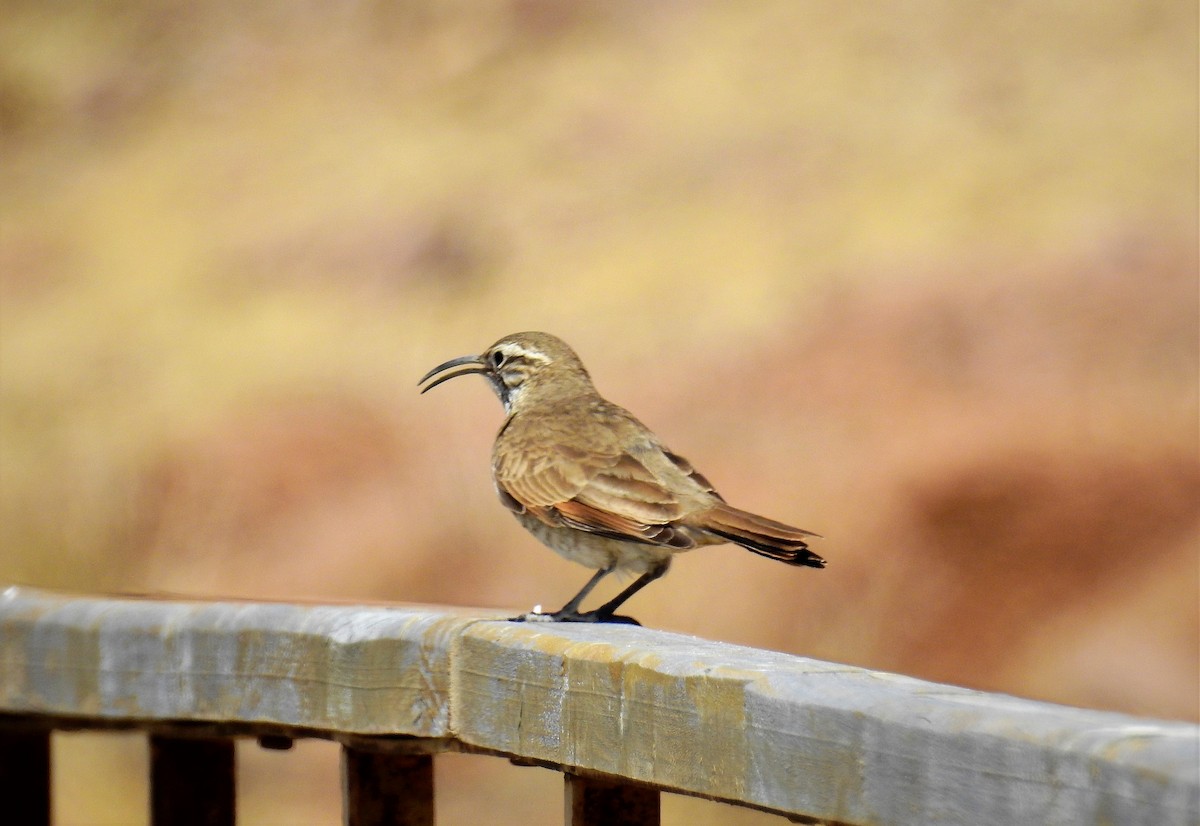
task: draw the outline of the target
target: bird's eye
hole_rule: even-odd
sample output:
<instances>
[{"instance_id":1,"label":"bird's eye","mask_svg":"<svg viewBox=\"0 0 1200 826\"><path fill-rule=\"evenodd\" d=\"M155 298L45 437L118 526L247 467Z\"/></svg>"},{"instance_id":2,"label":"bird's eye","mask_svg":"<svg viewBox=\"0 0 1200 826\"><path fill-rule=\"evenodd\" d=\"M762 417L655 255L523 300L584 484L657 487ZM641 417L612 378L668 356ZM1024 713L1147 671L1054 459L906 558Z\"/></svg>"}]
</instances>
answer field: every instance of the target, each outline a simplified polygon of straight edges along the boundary
<instances>
[{"instance_id":1,"label":"bird's eye","mask_svg":"<svg viewBox=\"0 0 1200 826\"><path fill-rule=\"evenodd\" d=\"M505 354L500 351L493 351L490 357L493 368L498 368L502 367L505 361Z\"/></svg>"}]
</instances>

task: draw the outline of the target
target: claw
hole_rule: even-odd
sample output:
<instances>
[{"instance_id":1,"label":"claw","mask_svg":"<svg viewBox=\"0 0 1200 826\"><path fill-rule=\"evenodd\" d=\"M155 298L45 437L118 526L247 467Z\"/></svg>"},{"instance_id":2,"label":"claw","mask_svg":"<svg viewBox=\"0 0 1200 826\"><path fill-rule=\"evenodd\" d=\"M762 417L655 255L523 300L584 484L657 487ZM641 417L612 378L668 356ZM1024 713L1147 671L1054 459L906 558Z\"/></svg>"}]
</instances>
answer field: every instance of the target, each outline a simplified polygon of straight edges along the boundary
<instances>
[{"instance_id":1,"label":"claw","mask_svg":"<svg viewBox=\"0 0 1200 826\"><path fill-rule=\"evenodd\" d=\"M588 612L562 611L546 614L533 612L508 619L512 622L561 622L622 624L642 626L634 617L603 612L597 610Z\"/></svg>"}]
</instances>

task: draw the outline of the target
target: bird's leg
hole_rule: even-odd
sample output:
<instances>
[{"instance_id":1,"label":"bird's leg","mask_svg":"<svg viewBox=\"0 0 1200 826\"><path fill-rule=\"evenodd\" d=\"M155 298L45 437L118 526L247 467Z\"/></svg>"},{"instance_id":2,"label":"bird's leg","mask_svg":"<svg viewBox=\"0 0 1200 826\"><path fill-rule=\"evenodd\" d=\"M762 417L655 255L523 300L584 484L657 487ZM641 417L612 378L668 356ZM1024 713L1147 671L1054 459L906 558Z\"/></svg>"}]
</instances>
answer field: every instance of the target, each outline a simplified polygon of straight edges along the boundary
<instances>
[{"instance_id":1,"label":"bird's leg","mask_svg":"<svg viewBox=\"0 0 1200 826\"><path fill-rule=\"evenodd\" d=\"M580 612L579 607L581 603L603 577L612 571L615 566L599 569L582 588L578 594L559 610L549 614L530 614L513 618L513 621L524 621L538 619L542 621L610 623L640 625L636 619L625 615L619 615L614 612L627 600L647 585L665 574L669 566L669 558L643 574L607 603L592 611Z\"/></svg>"},{"instance_id":2,"label":"bird's leg","mask_svg":"<svg viewBox=\"0 0 1200 826\"><path fill-rule=\"evenodd\" d=\"M598 570L572 599L560 609L552 614L557 618L561 619L565 617L578 616L578 609L582 602L590 593L602 578L611 572L615 566L611 565Z\"/></svg>"},{"instance_id":3,"label":"bird's leg","mask_svg":"<svg viewBox=\"0 0 1200 826\"><path fill-rule=\"evenodd\" d=\"M601 579L614 569L614 564L600 569L588 580L577 594L559 610L549 614L528 614L512 618L511 621L524 621L534 618L544 618L544 621L596 621L587 614L580 614L578 609L583 600L588 596Z\"/></svg>"},{"instance_id":4,"label":"bird's leg","mask_svg":"<svg viewBox=\"0 0 1200 826\"><path fill-rule=\"evenodd\" d=\"M619 623L641 625L632 617L615 614L615 610L631 597L651 582L663 576L669 567L669 557L642 575L623 590L611 600L592 612L587 612L593 617L592 621L610 623Z\"/></svg>"}]
</instances>

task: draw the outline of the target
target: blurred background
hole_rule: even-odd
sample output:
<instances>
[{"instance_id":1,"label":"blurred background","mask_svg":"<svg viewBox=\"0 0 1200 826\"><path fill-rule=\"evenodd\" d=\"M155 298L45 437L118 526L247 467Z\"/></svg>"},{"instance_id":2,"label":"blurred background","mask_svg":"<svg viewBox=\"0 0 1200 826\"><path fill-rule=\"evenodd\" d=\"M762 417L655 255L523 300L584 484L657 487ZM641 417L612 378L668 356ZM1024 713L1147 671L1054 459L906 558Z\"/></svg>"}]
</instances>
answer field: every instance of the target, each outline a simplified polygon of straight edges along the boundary
<instances>
[{"instance_id":1,"label":"blurred background","mask_svg":"<svg viewBox=\"0 0 1200 826\"><path fill-rule=\"evenodd\" d=\"M827 571L788 569L726 545L687 555L627 608L653 627L1053 701L1195 722L1200 678L1197 217L1197 6L1183 0L843 4L834 0L687 3L512 0L377 2L3 2L0 50L0 582L89 591L558 608L589 575L536 544L493 499L488 452L503 411L480 379L461 380L419 397L415 380L431 366L525 328L556 332L577 348L603 394L631 410L706 474L731 502L821 533ZM55 741L60 823L145 823L145 744L136 737L63 735ZM245 824L339 823L336 747L308 742L285 754L239 746ZM560 824L558 775L455 754L438 761L440 823ZM768 824L781 819L672 796L664 806L668 823Z\"/></svg>"}]
</instances>

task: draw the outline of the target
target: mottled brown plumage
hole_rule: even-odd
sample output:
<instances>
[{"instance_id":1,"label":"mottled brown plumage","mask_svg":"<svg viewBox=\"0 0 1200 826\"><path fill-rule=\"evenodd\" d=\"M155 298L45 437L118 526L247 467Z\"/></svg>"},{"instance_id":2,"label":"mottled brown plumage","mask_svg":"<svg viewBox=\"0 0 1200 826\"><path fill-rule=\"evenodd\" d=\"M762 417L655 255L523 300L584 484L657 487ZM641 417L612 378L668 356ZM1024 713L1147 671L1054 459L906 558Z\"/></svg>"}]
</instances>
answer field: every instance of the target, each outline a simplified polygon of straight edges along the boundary
<instances>
[{"instance_id":1,"label":"mottled brown plumage","mask_svg":"<svg viewBox=\"0 0 1200 826\"><path fill-rule=\"evenodd\" d=\"M598 570L596 574L568 604L554 614L526 616L563 621L633 621L614 610L643 586L664 574L674 553L706 545L733 542L756 553L794 565L824 567L824 560L807 549L806 539L817 535L730 506L686 460L661 445L656 436L629 412L599 396L582 362L566 343L546 333L526 332L504 337L480 355L453 359L431 370L420 383L437 376L422 392L453 377L473 373L484 375L505 406L507 417L497 436L493 451L493 477L500 500L537 539L567 558ZM580 604L601 577L618 568L641 576L611 601L592 612L579 612Z\"/></svg>"}]
</instances>

